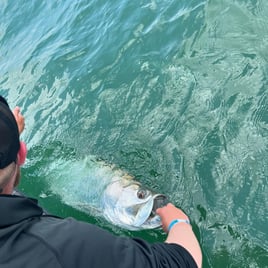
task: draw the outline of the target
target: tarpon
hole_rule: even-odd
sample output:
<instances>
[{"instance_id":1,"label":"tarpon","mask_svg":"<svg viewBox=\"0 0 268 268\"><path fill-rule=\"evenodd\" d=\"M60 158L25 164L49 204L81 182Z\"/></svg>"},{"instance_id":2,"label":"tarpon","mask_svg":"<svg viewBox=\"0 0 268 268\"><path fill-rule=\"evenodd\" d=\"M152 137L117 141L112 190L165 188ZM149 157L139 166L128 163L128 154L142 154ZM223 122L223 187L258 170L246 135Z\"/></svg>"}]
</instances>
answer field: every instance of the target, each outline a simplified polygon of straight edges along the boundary
<instances>
[{"instance_id":1,"label":"tarpon","mask_svg":"<svg viewBox=\"0 0 268 268\"><path fill-rule=\"evenodd\" d=\"M155 212L158 207L164 206L167 202L166 196L162 194L157 194L143 186L132 176L120 169L108 164L103 161L97 160L93 157L88 157L82 160L64 160L60 159L50 164L44 179L48 182L50 191L60 197L63 203L94 216L101 214L107 220L113 224L129 230L152 229L161 226L161 221L159 217Z\"/></svg>"}]
</instances>

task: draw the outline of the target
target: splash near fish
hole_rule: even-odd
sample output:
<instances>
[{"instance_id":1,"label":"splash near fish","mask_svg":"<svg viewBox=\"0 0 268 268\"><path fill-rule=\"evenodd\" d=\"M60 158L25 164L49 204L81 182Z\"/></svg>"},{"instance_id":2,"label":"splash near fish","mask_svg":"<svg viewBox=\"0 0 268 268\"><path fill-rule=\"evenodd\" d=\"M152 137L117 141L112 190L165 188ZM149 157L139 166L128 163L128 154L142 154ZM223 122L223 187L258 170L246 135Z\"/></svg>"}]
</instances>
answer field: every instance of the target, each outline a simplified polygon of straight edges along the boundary
<instances>
[{"instance_id":1,"label":"splash near fish","mask_svg":"<svg viewBox=\"0 0 268 268\"><path fill-rule=\"evenodd\" d=\"M49 184L50 191L61 198L62 202L74 208L94 216L98 214L102 216L107 220L113 224L129 230L153 229L161 226L161 221L159 216L155 213L157 208L164 206L167 202L167 198L164 194L155 193L141 184L132 176L120 169L92 157L88 157L82 160L67 160L59 159L52 163L50 165L46 175L46 179Z\"/></svg>"}]
</instances>

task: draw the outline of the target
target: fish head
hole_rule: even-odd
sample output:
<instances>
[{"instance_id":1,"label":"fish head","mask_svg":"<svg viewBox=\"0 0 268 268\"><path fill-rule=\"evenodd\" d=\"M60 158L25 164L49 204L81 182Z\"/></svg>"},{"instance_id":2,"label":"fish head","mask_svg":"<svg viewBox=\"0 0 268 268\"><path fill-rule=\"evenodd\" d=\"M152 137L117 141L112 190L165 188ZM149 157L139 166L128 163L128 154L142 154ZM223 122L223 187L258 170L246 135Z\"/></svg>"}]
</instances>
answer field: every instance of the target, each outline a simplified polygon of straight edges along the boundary
<instances>
[{"instance_id":1,"label":"fish head","mask_svg":"<svg viewBox=\"0 0 268 268\"><path fill-rule=\"evenodd\" d=\"M161 227L161 219L156 213L157 208L161 207L167 204L168 199L165 195L161 194L157 194L148 189L144 187L139 183L133 180L118 179L107 186L103 198L103 210L105 218L114 224L126 229L131 230L151 229Z\"/></svg>"}]
</instances>

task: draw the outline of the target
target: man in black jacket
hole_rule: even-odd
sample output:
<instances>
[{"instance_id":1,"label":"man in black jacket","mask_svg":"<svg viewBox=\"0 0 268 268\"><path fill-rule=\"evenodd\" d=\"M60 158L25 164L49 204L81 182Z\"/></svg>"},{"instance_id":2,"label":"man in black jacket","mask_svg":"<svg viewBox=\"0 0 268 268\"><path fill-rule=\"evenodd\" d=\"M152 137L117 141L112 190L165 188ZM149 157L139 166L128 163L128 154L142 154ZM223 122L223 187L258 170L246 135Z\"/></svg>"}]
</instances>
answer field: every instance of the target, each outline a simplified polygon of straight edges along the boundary
<instances>
[{"instance_id":1,"label":"man in black jacket","mask_svg":"<svg viewBox=\"0 0 268 268\"><path fill-rule=\"evenodd\" d=\"M162 243L149 243L141 239L116 236L96 226L78 221L72 218L63 219L49 215L44 215L42 208L38 206L37 201L26 197L12 195L14 188L18 185L20 177L20 166L25 158L26 150L18 138L24 127L24 118L21 114L19 108L15 108L12 112L4 98L0 96L0 268L7 268L25 267L29 268L50 267L78 268L83 267L111 268L142 267L202 267L202 256L199 244L193 232L188 218L182 211L171 204L157 210L161 218L164 230L168 233L166 241Z\"/></svg>"}]
</instances>

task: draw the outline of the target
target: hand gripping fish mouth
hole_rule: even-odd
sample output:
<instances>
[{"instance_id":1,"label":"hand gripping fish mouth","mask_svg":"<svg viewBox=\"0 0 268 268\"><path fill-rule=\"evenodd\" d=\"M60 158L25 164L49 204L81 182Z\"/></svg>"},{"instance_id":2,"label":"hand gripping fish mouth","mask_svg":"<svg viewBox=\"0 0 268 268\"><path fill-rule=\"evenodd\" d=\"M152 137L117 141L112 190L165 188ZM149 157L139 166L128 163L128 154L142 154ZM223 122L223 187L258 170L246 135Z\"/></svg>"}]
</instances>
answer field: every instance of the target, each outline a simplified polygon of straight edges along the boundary
<instances>
[{"instance_id":1,"label":"hand gripping fish mouth","mask_svg":"<svg viewBox=\"0 0 268 268\"><path fill-rule=\"evenodd\" d=\"M106 189L103 197L103 201L104 217L111 222L123 228L131 230L150 229L157 228L161 226L161 222L160 217L156 213L156 209L164 206L169 202L166 196L162 194L156 194L149 190L145 188L139 183L135 181L131 180L120 179L108 185Z\"/></svg>"}]
</instances>

